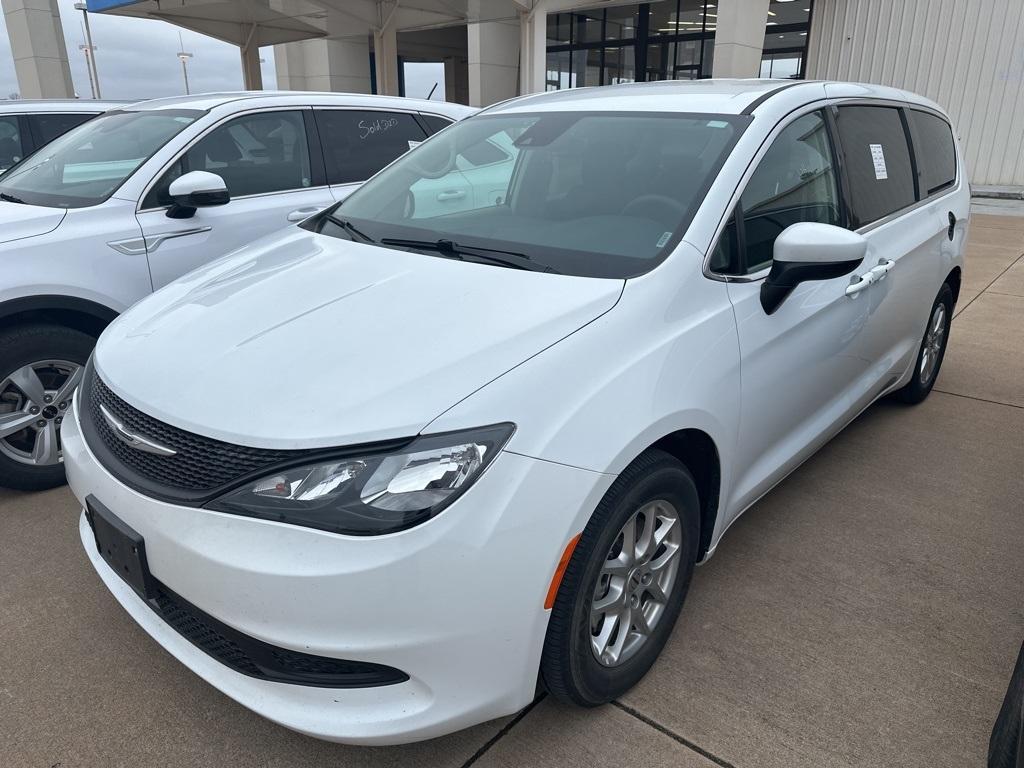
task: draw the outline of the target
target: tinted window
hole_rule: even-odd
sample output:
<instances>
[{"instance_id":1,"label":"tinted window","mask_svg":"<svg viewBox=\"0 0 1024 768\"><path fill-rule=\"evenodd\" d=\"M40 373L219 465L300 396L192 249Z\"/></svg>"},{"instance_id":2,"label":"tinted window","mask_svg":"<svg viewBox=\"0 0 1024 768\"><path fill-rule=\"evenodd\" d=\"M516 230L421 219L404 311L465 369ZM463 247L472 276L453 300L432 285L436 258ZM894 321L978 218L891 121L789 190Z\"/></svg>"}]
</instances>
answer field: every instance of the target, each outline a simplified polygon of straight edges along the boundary
<instances>
[{"instance_id":1,"label":"tinted window","mask_svg":"<svg viewBox=\"0 0 1024 768\"><path fill-rule=\"evenodd\" d=\"M17 116L1 116L0 121L0 171L5 170L21 160L23 153L22 139Z\"/></svg>"},{"instance_id":2,"label":"tinted window","mask_svg":"<svg viewBox=\"0 0 1024 768\"><path fill-rule=\"evenodd\" d=\"M945 120L933 114L909 109L906 113L911 129L919 175L920 197L926 197L954 184L956 176L956 155L951 127Z\"/></svg>"},{"instance_id":3,"label":"tinted window","mask_svg":"<svg viewBox=\"0 0 1024 768\"><path fill-rule=\"evenodd\" d=\"M587 112L573 111L482 115L453 125L398 160L353 193L336 209L336 216L349 220L371 239L450 240L462 246L509 252L527 257L535 266L569 274L617 278L642 274L660 262L679 241L726 156L750 119L740 116L669 113ZM338 237L351 236L325 219L312 220L309 226ZM466 157L480 153L497 160L497 149L506 159L476 167Z\"/></svg>"},{"instance_id":4,"label":"tinted window","mask_svg":"<svg viewBox=\"0 0 1024 768\"><path fill-rule=\"evenodd\" d=\"M247 115L232 120L218 127L195 143L171 167L146 197L142 208L151 208L170 204L168 190L170 183L184 173L197 170L215 173L223 178L232 197L271 193L311 187L310 161L303 117L301 111L272 111Z\"/></svg>"},{"instance_id":5,"label":"tinted window","mask_svg":"<svg viewBox=\"0 0 1024 768\"><path fill-rule=\"evenodd\" d=\"M821 113L815 112L796 119L777 136L752 175L741 197L744 251L739 253L740 263L735 265L734 273L750 274L769 266L772 260L774 241L784 229L798 222L816 222L837 225L841 223L837 182L827 127Z\"/></svg>"},{"instance_id":6,"label":"tinted window","mask_svg":"<svg viewBox=\"0 0 1024 768\"><path fill-rule=\"evenodd\" d=\"M78 126L26 158L19 166L0 176L0 191L20 198L30 204L68 208L94 205L108 198L124 181L169 140L203 113L194 110L161 109L136 112L109 112Z\"/></svg>"},{"instance_id":7,"label":"tinted window","mask_svg":"<svg viewBox=\"0 0 1024 768\"><path fill-rule=\"evenodd\" d=\"M392 113L376 111L318 110L316 118L324 151L329 184L340 184L364 181L427 137L413 115L402 113Z\"/></svg>"},{"instance_id":8,"label":"tinted window","mask_svg":"<svg viewBox=\"0 0 1024 768\"><path fill-rule=\"evenodd\" d=\"M420 119L426 126L431 135L438 132L448 126L452 124L453 121L448 119L432 115L420 115Z\"/></svg>"},{"instance_id":9,"label":"tinted window","mask_svg":"<svg viewBox=\"0 0 1024 768\"><path fill-rule=\"evenodd\" d=\"M34 134L40 146L48 143L75 127L93 118L96 114L35 114L28 117Z\"/></svg>"},{"instance_id":10,"label":"tinted window","mask_svg":"<svg viewBox=\"0 0 1024 768\"><path fill-rule=\"evenodd\" d=\"M838 108L839 136L843 149L853 211L857 226L866 225L912 204L915 200L914 182L908 145L899 110L891 107L850 106Z\"/></svg>"}]
</instances>

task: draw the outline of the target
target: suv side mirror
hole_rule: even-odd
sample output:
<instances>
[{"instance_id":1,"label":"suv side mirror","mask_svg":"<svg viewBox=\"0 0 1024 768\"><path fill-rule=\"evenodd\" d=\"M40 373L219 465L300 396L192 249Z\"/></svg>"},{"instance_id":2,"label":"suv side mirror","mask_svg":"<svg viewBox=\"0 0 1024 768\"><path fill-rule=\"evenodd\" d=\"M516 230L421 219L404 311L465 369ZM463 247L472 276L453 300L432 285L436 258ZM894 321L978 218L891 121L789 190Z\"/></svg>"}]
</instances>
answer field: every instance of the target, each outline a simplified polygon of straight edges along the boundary
<instances>
[{"instance_id":1,"label":"suv side mirror","mask_svg":"<svg viewBox=\"0 0 1024 768\"><path fill-rule=\"evenodd\" d=\"M801 222L786 228L775 240L773 251L773 262L769 275L761 287L760 298L763 309L769 315L773 314L798 284L806 281L834 279L850 273L862 263L867 249L867 242L863 236L840 227L821 223Z\"/></svg>"},{"instance_id":2,"label":"suv side mirror","mask_svg":"<svg viewBox=\"0 0 1024 768\"><path fill-rule=\"evenodd\" d=\"M168 189L172 204L166 213L169 218L191 218L199 207L224 205L230 201L230 195L225 182L219 175L204 171L190 171L172 181Z\"/></svg>"}]
</instances>

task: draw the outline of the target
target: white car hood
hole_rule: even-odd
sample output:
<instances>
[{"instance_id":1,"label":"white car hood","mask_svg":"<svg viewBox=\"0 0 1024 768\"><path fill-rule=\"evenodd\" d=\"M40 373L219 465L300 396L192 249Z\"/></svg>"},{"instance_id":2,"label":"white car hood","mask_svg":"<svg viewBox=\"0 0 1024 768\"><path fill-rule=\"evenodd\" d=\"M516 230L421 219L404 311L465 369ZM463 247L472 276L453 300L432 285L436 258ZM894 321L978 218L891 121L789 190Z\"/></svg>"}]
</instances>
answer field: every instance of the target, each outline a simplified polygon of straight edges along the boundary
<instances>
[{"instance_id":1,"label":"white car hood","mask_svg":"<svg viewBox=\"0 0 1024 768\"><path fill-rule=\"evenodd\" d=\"M45 234L55 230L66 215L66 209L54 208L15 203L0 200L0 243L4 243Z\"/></svg>"},{"instance_id":2,"label":"white car hood","mask_svg":"<svg viewBox=\"0 0 1024 768\"><path fill-rule=\"evenodd\" d=\"M137 304L109 327L97 346L95 366L113 392L143 412L180 428L236 444L270 448L306 448L348 445L415 435L455 403L615 306L624 281L564 276L477 264L360 244L292 228L192 273Z\"/></svg>"}]
</instances>

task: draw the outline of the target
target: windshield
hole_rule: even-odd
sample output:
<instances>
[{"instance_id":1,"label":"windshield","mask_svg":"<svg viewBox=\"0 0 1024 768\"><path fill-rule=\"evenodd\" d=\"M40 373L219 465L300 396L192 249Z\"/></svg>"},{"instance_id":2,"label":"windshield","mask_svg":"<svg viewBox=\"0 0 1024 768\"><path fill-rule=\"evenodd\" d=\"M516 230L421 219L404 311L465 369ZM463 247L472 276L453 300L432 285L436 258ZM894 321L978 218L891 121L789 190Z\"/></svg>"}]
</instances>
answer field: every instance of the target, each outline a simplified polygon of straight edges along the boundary
<instances>
[{"instance_id":1,"label":"windshield","mask_svg":"<svg viewBox=\"0 0 1024 768\"><path fill-rule=\"evenodd\" d=\"M28 157L0 177L0 194L7 200L52 207L73 208L95 205L105 200L140 166L169 140L204 113L196 110L161 110L140 112L113 112L102 115L61 136Z\"/></svg>"},{"instance_id":2,"label":"windshield","mask_svg":"<svg viewBox=\"0 0 1024 768\"><path fill-rule=\"evenodd\" d=\"M452 125L381 172L333 210L307 224L309 228L339 237L384 241L384 245L417 249L410 241L421 241L425 254L454 256L486 248L492 256L508 253L519 259L518 265L583 276L623 278L650 270L678 243L719 168L747 122L747 117L668 113L574 112L482 115Z\"/></svg>"}]
</instances>

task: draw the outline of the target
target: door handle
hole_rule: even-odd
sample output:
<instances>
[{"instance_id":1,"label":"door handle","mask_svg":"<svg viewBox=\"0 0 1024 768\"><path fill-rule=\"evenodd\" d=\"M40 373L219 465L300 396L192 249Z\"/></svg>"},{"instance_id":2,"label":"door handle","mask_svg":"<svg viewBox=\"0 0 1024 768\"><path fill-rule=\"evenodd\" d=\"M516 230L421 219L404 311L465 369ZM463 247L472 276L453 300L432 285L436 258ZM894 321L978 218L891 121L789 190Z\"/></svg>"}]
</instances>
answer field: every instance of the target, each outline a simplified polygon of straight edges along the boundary
<instances>
[{"instance_id":1,"label":"door handle","mask_svg":"<svg viewBox=\"0 0 1024 768\"><path fill-rule=\"evenodd\" d=\"M873 275L873 279L872 282L879 282L886 276L888 272L892 270L895 265L895 262L891 260L881 260L877 266L870 270L869 274Z\"/></svg>"},{"instance_id":2,"label":"door handle","mask_svg":"<svg viewBox=\"0 0 1024 768\"><path fill-rule=\"evenodd\" d=\"M849 297L853 297L872 285L876 279L872 271L869 271L853 282L845 288L845 294Z\"/></svg>"},{"instance_id":3,"label":"door handle","mask_svg":"<svg viewBox=\"0 0 1024 768\"><path fill-rule=\"evenodd\" d=\"M463 190L451 190L447 191L444 191L438 194L436 199L439 201L444 201L461 199L466 196L466 192Z\"/></svg>"},{"instance_id":4,"label":"door handle","mask_svg":"<svg viewBox=\"0 0 1024 768\"><path fill-rule=\"evenodd\" d=\"M950 241L953 241L955 236L955 229L957 220L953 212L949 210L948 215L948 223L947 236Z\"/></svg>"},{"instance_id":5,"label":"door handle","mask_svg":"<svg viewBox=\"0 0 1024 768\"><path fill-rule=\"evenodd\" d=\"M320 211L320 207L307 207L294 210L287 214L287 221L292 222L299 222Z\"/></svg>"}]
</instances>

